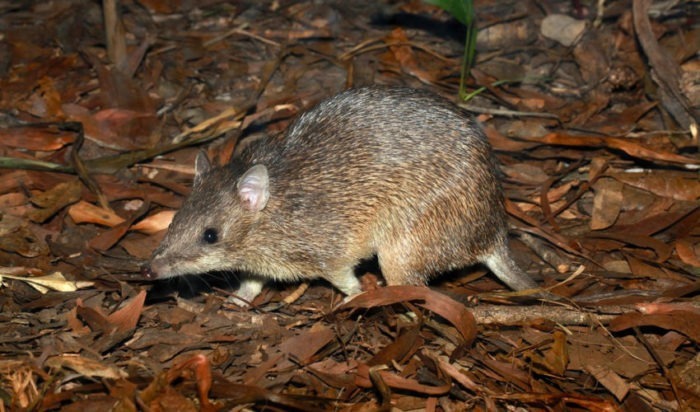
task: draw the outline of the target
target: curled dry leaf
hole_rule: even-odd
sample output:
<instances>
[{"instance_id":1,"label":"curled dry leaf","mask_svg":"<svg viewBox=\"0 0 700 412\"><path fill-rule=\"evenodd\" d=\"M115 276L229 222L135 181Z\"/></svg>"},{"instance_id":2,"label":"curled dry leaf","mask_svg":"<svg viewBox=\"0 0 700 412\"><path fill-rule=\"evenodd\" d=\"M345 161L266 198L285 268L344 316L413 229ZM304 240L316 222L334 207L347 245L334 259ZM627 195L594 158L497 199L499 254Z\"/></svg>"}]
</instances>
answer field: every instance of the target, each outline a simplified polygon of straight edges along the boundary
<instances>
[{"instance_id":1,"label":"curled dry leaf","mask_svg":"<svg viewBox=\"0 0 700 412\"><path fill-rule=\"evenodd\" d=\"M697 252L700 248L700 240L695 237L693 242L693 238L687 237L676 241L675 248L679 258L685 263L692 266L700 268L700 254Z\"/></svg>"},{"instance_id":2,"label":"curled dry leaf","mask_svg":"<svg viewBox=\"0 0 700 412\"><path fill-rule=\"evenodd\" d=\"M414 355L417 350L421 347L424 341L420 336L420 324L415 324L402 330L398 337L394 341L383 348L368 361L366 362L368 366L387 364L391 364L391 362L395 362L402 364L404 360Z\"/></svg>"},{"instance_id":3,"label":"curled dry leaf","mask_svg":"<svg viewBox=\"0 0 700 412\"><path fill-rule=\"evenodd\" d=\"M72 292L76 290L93 286L95 282L87 281L68 281L60 272L56 272L47 276L30 277L9 275L0 273L0 285L4 278L22 281L28 284L37 290L42 293L46 293L50 290L53 290L63 292Z\"/></svg>"},{"instance_id":4,"label":"curled dry leaf","mask_svg":"<svg viewBox=\"0 0 700 412\"><path fill-rule=\"evenodd\" d=\"M136 328L140 316L142 312L146 296L146 290L142 290L122 308L108 316L108 320L121 331L128 331Z\"/></svg>"},{"instance_id":5,"label":"curled dry leaf","mask_svg":"<svg viewBox=\"0 0 700 412\"><path fill-rule=\"evenodd\" d=\"M95 332L111 333L115 331L120 332L126 332L135 329L142 311L146 296L146 291L142 290L133 298L120 309L109 315L105 315L101 309L89 307L84 305L81 299L77 299L76 304L79 314Z\"/></svg>"},{"instance_id":6,"label":"curled dry leaf","mask_svg":"<svg viewBox=\"0 0 700 412\"><path fill-rule=\"evenodd\" d=\"M216 406L211 403L209 399L209 392L212 385L212 375L210 362L205 355L197 354L178 364L169 370L160 374L140 394L141 399L149 406L159 408L162 403L168 399L178 395L178 391L171 391L170 386L173 381L181 377L196 382L200 405L200 411L205 412L209 412L219 410Z\"/></svg>"},{"instance_id":7,"label":"curled dry leaf","mask_svg":"<svg viewBox=\"0 0 700 412\"><path fill-rule=\"evenodd\" d=\"M356 296L336 309L338 311L347 309L366 308L388 305L402 302L417 301L423 301L419 305L441 316L455 326L467 343L472 342L476 335L476 323L472 314L467 310L465 306L447 296L423 286L388 286L376 290L364 292Z\"/></svg>"},{"instance_id":8,"label":"curled dry leaf","mask_svg":"<svg viewBox=\"0 0 700 412\"><path fill-rule=\"evenodd\" d=\"M436 386L422 384L417 381L399 376L387 371L375 371L376 374L381 377L383 383L389 387L405 390L413 392L437 396L446 394L452 387L451 382ZM358 386L366 388L372 388L374 386L370 379L370 366L363 364L359 364L355 382Z\"/></svg>"}]
</instances>

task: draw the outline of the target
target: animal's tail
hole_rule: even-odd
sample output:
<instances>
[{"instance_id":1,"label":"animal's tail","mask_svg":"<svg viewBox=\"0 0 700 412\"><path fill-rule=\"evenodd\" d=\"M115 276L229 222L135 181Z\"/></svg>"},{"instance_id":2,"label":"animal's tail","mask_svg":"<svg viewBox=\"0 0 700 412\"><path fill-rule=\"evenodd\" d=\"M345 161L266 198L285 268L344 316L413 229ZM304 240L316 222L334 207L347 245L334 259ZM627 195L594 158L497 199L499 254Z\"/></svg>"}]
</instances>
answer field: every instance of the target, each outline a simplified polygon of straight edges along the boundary
<instances>
[{"instance_id":1,"label":"animal's tail","mask_svg":"<svg viewBox=\"0 0 700 412\"><path fill-rule=\"evenodd\" d=\"M523 271L520 268L512 258L511 253L508 247L505 243L500 243L495 249L492 254L486 257L483 261L490 270L504 283L514 290L536 289L539 286Z\"/></svg>"}]
</instances>

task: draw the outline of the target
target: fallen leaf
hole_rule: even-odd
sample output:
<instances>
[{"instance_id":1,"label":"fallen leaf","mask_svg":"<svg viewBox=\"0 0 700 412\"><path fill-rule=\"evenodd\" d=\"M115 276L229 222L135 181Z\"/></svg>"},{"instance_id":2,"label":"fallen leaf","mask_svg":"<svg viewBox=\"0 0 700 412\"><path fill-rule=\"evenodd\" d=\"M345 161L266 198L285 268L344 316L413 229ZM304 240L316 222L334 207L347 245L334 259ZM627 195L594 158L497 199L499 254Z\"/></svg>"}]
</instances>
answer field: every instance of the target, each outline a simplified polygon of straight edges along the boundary
<instances>
[{"instance_id":1,"label":"fallen leaf","mask_svg":"<svg viewBox=\"0 0 700 412\"><path fill-rule=\"evenodd\" d=\"M136 224L131 226L130 230L139 231L151 235L166 229L168 228L176 212L174 211L162 211L149 216L143 219Z\"/></svg>"},{"instance_id":2,"label":"fallen leaf","mask_svg":"<svg viewBox=\"0 0 700 412\"><path fill-rule=\"evenodd\" d=\"M53 290L63 292L72 292L77 290L94 286L94 282L88 281L69 281L59 272L54 272L53 274L35 277L15 276L0 273L0 284L4 278L22 281L30 285L43 294L47 293L49 290Z\"/></svg>"},{"instance_id":3,"label":"fallen leaf","mask_svg":"<svg viewBox=\"0 0 700 412\"><path fill-rule=\"evenodd\" d=\"M654 161L654 160L688 166L695 168L700 164L700 160L693 158L680 155L673 153L656 150L645 147L628 139L609 137L574 135L563 133L551 133L542 137L532 138L521 137L523 140L555 145L581 147L599 147L622 151L633 157L649 161Z\"/></svg>"},{"instance_id":4,"label":"fallen leaf","mask_svg":"<svg viewBox=\"0 0 700 412\"><path fill-rule=\"evenodd\" d=\"M85 223L92 223L110 227L114 227L124 222L126 220L111 210L108 210L85 201L81 201L69 207L68 212L69 216L78 224Z\"/></svg>"},{"instance_id":5,"label":"fallen leaf","mask_svg":"<svg viewBox=\"0 0 700 412\"><path fill-rule=\"evenodd\" d=\"M597 381L613 394L620 402L626 397L630 390L630 385L621 377L609 368L603 365L594 365L588 364L584 366L585 370L595 377Z\"/></svg>"},{"instance_id":6,"label":"fallen leaf","mask_svg":"<svg viewBox=\"0 0 700 412\"><path fill-rule=\"evenodd\" d=\"M385 40L389 46L391 52L403 71L415 77L424 83L431 84L435 82L434 76L426 70L420 67L419 62L414 53L410 45L406 44L409 40L405 32L401 27L396 27Z\"/></svg>"},{"instance_id":7,"label":"fallen leaf","mask_svg":"<svg viewBox=\"0 0 700 412\"><path fill-rule=\"evenodd\" d=\"M82 376L97 378L116 379L129 377L128 373L119 368L114 365L104 362L74 354L61 354L63 355L53 356L46 360L46 365L52 368L59 369L69 369L78 373Z\"/></svg>"},{"instance_id":8,"label":"fallen leaf","mask_svg":"<svg viewBox=\"0 0 700 412\"><path fill-rule=\"evenodd\" d=\"M541 21L540 31L543 36L554 40L567 47L573 45L582 35L586 27L586 21L575 19L567 15L559 14L550 14Z\"/></svg>"},{"instance_id":9,"label":"fallen leaf","mask_svg":"<svg viewBox=\"0 0 700 412\"><path fill-rule=\"evenodd\" d=\"M80 200L82 192L82 185L78 179L74 179L69 181L60 183L51 189L42 193L33 196L30 200L33 204L39 207L28 212L28 216L32 221L40 223L47 220L63 208Z\"/></svg>"},{"instance_id":10,"label":"fallen leaf","mask_svg":"<svg viewBox=\"0 0 700 412\"><path fill-rule=\"evenodd\" d=\"M40 151L56 151L69 144L73 143L75 139L75 133L51 128L27 127L19 127L7 129L0 128L0 145L10 147L22 148L27 150Z\"/></svg>"},{"instance_id":11,"label":"fallen leaf","mask_svg":"<svg viewBox=\"0 0 700 412\"><path fill-rule=\"evenodd\" d=\"M629 313L621 315L612 320L609 325L610 330L616 332L631 328L637 326L655 326L662 329L678 331L688 337L696 343L700 343L700 313L693 312L682 310L675 310L664 314L653 314Z\"/></svg>"},{"instance_id":12,"label":"fallen leaf","mask_svg":"<svg viewBox=\"0 0 700 412\"><path fill-rule=\"evenodd\" d=\"M590 223L591 230L601 230L610 227L614 224L618 217L622 208L623 201L622 192L622 184L609 178L600 178L594 185L595 193L592 216Z\"/></svg>"},{"instance_id":13,"label":"fallen leaf","mask_svg":"<svg viewBox=\"0 0 700 412\"><path fill-rule=\"evenodd\" d=\"M119 310L111 314L107 317L108 321L117 328L118 331L128 331L136 328L140 316L142 312L146 296L146 290L142 290Z\"/></svg>"},{"instance_id":14,"label":"fallen leaf","mask_svg":"<svg viewBox=\"0 0 700 412\"><path fill-rule=\"evenodd\" d=\"M690 201L694 201L700 198L700 182L696 174L681 172L672 172L660 170L654 170L653 173L649 171L641 173L609 173L608 175L617 180L624 183L637 188L642 189L660 196L679 200Z\"/></svg>"},{"instance_id":15,"label":"fallen leaf","mask_svg":"<svg viewBox=\"0 0 700 412\"><path fill-rule=\"evenodd\" d=\"M687 238L678 239L675 244L675 249L677 253L679 258L685 263L692 266L700 268L700 254L698 253L698 249L700 244L700 240L698 239L693 240L693 238L685 237Z\"/></svg>"},{"instance_id":16,"label":"fallen leaf","mask_svg":"<svg viewBox=\"0 0 700 412\"><path fill-rule=\"evenodd\" d=\"M382 371L377 372L385 384L389 387L402 390L410 391L423 394L438 396L449 392L452 385L448 382L442 385L425 385L415 380L402 377L387 371ZM372 388L375 386L370 379L370 367L365 364L359 364L357 370L355 381L355 385L365 388Z\"/></svg>"},{"instance_id":17,"label":"fallen leaf","mask_svg":"<svg viewBox=\"0 0 700 412\"><path fill-rule=\"evenodd\" d=\"M467 343L472 342L476 335L476 325L473 315L467 310L465 306L447 296L423 286L388 286L376 290L360 293L347 302L338 307L336 311L348 309L367 308L417 300L422 301L419 305L439 315L456 327Z\"/></svg>"}]
</instances>

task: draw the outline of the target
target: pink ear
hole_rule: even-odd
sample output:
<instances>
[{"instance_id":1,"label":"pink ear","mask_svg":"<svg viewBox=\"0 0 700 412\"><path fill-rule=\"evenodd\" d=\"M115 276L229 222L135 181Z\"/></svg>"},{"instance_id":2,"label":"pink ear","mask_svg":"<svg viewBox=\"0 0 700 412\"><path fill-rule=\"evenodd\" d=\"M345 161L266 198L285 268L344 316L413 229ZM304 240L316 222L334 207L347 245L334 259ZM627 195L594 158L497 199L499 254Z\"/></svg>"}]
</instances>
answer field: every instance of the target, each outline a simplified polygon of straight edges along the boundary
<instances>
[{"instance_id":1,"label":"pink ear","mask_svg":"<svg viewBox=\"0 0 700 412\"><path fill-rule=\"evenodd\" d=\"M202 177L205 173L211 169L211 164L207 156L205 151L201 150L197 155L195 161L195 169L194 184L195 186L199 185L202 181Z\"/></svg>"},{"instance_id":2,"label":"pink ear","mask_svg":"<svg viewBox=\"0 0 700 412\"><path fill-rule=\"evenodd\" d=\"M269 179L267 169L264 165L255 165L245 172L239 181L238 186L238 193L243 206L248 210L256 212L264 209L270 196L269 189Z\"/></svg>"}]
</instances>

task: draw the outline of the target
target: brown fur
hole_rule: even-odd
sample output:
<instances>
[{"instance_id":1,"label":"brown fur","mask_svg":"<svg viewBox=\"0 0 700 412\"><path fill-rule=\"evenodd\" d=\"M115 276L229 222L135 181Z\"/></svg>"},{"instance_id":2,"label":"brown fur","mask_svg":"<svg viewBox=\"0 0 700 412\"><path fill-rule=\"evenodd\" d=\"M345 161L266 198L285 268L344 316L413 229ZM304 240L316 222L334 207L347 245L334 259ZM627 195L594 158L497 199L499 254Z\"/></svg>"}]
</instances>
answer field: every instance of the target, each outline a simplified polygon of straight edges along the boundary
<instances>
[{"instance_id":1,"label":"brown fur","mask_svg":"<svg viewBox=\"0 0 700 412\"><path fill-rule=\"evenodd\" d=\"M421 284L436 274L480 262L487 263L500 279L515 289L534 288L534 282L513 263L507 245L507 230L502 191L496 175L497 167L490 147L480 128L472 118L448 101L427 92L404 88L369 87L347 91L324 101L295 120L282 139L268 139L253 143L228 165L211 169L205 159L198 159L198 172L192 194L175 217L163 242L153 256L151 270L153 277L165 277L216 270L234 270L250 273L256 285L243 285L242 295L250 300L258 293L265 278L289 281L322 277L349 295L360 291L352 270L357 263L376 254L387 284ZM265 165L269 178L269 200L261 211L251 211L242 205L238 187L242 175L253 165ZM217 230L218 241L210 245L201 238L208 227Z\"/></svg>"}]
</instances>

